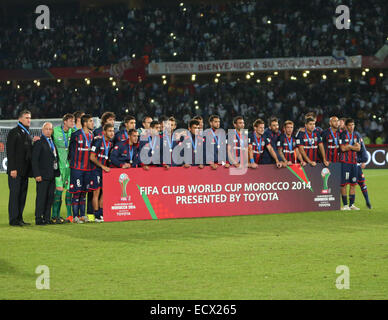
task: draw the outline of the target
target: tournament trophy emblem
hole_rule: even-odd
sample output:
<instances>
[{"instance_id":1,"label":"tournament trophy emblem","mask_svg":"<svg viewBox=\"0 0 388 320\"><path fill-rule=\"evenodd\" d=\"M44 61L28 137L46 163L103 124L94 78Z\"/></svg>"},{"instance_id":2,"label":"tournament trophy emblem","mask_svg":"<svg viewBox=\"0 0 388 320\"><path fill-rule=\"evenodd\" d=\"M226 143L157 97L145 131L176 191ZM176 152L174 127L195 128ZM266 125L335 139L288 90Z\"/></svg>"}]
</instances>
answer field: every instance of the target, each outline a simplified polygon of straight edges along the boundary
<instances>
[{"instance_id":1,"label":"tournament trophy emblem","mask_svg":"<svg viewBox=\"0 0 388 320\"><path fill-rule=\"evenodd\" d=\"M127 174L123 173L119 176L119 182L121 186L121 201L131 200L130 199L130 198L127 194L127 185L130 180Z\"/></svg>"},{"instance_id":2,"label":"tournament trophy emblem","mask_svg":"<svg viewBox=\"0 0 388 320\"><path fill-rule=\"evenodd\" d=\"M331 192L331 190L328 186L328 180L331 174L330 170L327 168L323 168L321 172L321 176L323 181L323 189L321 193L323 194L327 194Z\"/></svg>"}]
</instances>

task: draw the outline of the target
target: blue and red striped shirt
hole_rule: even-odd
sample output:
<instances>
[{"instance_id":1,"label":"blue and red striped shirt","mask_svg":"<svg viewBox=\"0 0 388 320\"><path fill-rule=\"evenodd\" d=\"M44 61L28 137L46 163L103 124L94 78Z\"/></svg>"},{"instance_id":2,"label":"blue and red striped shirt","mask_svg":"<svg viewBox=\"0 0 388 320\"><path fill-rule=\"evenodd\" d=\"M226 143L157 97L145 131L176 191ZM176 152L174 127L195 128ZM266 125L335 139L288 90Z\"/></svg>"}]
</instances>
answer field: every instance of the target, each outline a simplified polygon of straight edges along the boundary
<instances>
[{"instance_id":1,"label":"blue and red striped shirt","mask_svg":"<svg viewBox=\"0 0 388 320\"><path fill-rule=\"evenodd\" d=\"M248 136L248 142L251 147L252 147L253 155L254 162L257 164L261 164L262 162L263 157L262 156L267 147L271 142L269 138L262 135L261 137L257 137L256 132L250 132Z\"/></svg>"},{"instance_id":2,"label":"blue and red striped shirt","mask_svg":"<svg viewBox=\"0 0 388 320\"><path fill-rule=\"evenodd\" d=\"M105 140L104 141L105 137L99 137L99 136L94 138L91 149L91 153L95 154L97 159L101 164L105 166L109 166L109 155L113 144L111 141Z\"/></svg>"},{"instance_id":3,"label":"blue and red striped shirt","mask_svg":"<svg viewBox=\"0 0 388 320\"><path fill-rule=\"evenodd\" d=\"M342 145L352 145L357 142L358 142L360 145L362 140L358 132L353 131L352 135L347 131L346 130L341 132L340 137L339 144ZM340 162L353 164L357 164L357 151L348 150L350 151L342 152L341 150L340 157Z\"/></svg>"},{"instance_id":4,"label":"blue and red striped shirt","mask_svg":"<svg viewBox=\"0 0 388 320\"><path fill-rule=\"evenodd\" d=\"M334 162L339 162L340 150L339 145L340 133L337 129L335 132L330 128L329 128L322 132L322 139L324 146L326 158L327 161Z\"/></svg>"},{"instance_id":5,"label":"blue and red striped shirt","mask_svg":"<svg viewBox=\"0 0 388 320\"><path fill-rule=\"evenodd\" d=\"M279 136L277 143L277 147L278 149L282 149L282 151L286 160L291 162L293 163L297 163L297 158L295 149L297 148L296 138L293 134L288 138L285 133L284 133Z\"/></svg>"},{"instance_id":6,"label":"blue and red striped shirt","mask_svg":"<svg viewBox=\"0 0 388 320\"><path fill-rule=\"evenodd\" d=\"M86 171L90 171L95 169L95 165L90 161L90 151L92 146L93 140L93 133L89 131L87 135L81 128L71 135L70 145L69 148L69 152L70 168Z\"/></svg>"},{"instance_id":7,"label":"blue and red striped shirt","mask_svg":"<svg viewBox=\"0 0 388 320\"><path fill-rule=\"evenodd\" d=\"M308 133L307 129L303 132L299 131L299 133L296 138L296 145L299 146L303 146L305 152L307 156L311 161L318 162L319 158L318 157L318 145L323 142L321 136L317 130L315 130L311 133Z\"/></svg>"}]
</instances>

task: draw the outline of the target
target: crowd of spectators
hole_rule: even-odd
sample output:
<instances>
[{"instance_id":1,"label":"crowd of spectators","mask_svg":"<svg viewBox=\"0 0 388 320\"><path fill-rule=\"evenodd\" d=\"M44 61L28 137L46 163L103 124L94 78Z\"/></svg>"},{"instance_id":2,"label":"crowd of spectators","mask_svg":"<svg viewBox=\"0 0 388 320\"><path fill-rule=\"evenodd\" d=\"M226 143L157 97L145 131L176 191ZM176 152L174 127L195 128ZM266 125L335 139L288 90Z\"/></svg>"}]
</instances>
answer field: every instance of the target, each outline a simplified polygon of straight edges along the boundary
<instances>
[{"instance_id":1,"label":"crowd of spectators","mask_svg":"<svg viewBox=\"0 0 388 320\"><path fill-rule=\"evenodd\" d=\"M275 115L282 121L289 119L294 121L298 126L302 126L304 113L315 111L318 117L318 126L327 127L330 115L355 118L358 131L374 140L388 131L388 80L382 77L374 85L362 77L349 81L333 73L324 81L321 76L310 74L309 79L285 80L283 75L272 76L271 81L262 76L259 84L257 80L236 79L229 80L221 79L217 84L212 79L208 81L171 83L164 85L156 80L135 84L123 82L114 87L108 80L89 85L71 80L66 84L53 81L42 81L39 87L33 83L26 84L20 83L20 88L4 84L0 84L0 119L15 119L19 111L26 108L31 110L34 118L59 118L65 113L81 110L98 117L105 111L114 111L120 120L126 114L136 115L139 126L145 114L157 118L173 115L178 119L178 127L187 127L188 120L197 115L201 115L205 120L212 114L220 114L222 125L225 129L232 127L233 116L240 115L245 117L246 125L249 129L255 119L260 118L266 120Z\"/></svg>"},{"instance_id":2,"label":"crowd of spectators","mask_svg":"<svg viewBox=\"0 0 388 320\"><path fill-rule=\"evenodd\" d=\"M259 1L231 1L223 4L201 5L181 3L177 2L174 6L155 8L130 9L121 5L99 8L82 8L70 5L59 9L50 5L50 30L38 30L35 26L35 21L38 15L33 12L17 16L5 16L0 19L0 69L28 68L38 69L54 67L95 66L108 65L124 59L148 55L151 61L199 61L248 58L352 55L374 55L383 45L388 33L388 25L383 21L388 15L388 7L385 0L353 1L324 0L298 1L263 0ZM338 30L335 25L335 9L340 4L349 5L351 22L349 30Z\"/></svg>"}]
</instances>

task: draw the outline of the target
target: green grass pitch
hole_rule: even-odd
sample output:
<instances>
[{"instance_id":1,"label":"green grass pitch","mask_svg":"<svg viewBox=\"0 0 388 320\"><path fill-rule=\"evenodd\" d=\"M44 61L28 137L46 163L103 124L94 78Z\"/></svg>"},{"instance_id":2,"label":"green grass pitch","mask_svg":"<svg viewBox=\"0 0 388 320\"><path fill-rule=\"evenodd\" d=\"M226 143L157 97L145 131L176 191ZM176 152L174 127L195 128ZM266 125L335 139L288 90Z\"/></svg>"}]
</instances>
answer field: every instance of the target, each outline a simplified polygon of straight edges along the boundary
<instances>
[{"instance_id":1,"label":"green grass pitch","mask_svg":"<svg viewBox=\"0 0 388 320\"><path fill-rule=\"evenodd\" d=\"M387 210L388 170L364 170L373 209L368 211L358 185L356 203L362 211L336 211L211 218L141 221L75 225L60 225L13 227L8 226L8 187L6 174L0 176L0 299L201 299L388 299L388 214ZM38 275L34 272L39 265L48 265L50 273L50 290L38 290L35 285ZM349 268L350 289L336 289L336 267L344 264ZM33 223L35 200L35 182L30 179L29 191L24 217L25 221ZM65 217L64 203L61 211Z\"/></svg>"}]
</instances>

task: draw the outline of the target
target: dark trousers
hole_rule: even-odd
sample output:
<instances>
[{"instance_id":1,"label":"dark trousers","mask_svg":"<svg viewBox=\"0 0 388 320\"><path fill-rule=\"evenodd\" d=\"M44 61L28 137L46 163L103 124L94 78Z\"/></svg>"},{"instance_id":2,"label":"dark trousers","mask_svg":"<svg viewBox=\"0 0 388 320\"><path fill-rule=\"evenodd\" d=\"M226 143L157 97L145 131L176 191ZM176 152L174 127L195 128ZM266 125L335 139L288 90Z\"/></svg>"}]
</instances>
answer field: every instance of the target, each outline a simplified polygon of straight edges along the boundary
<instances>
[{"instance_id":1,"label":"dark trousers","mask_svg":"<svg viewBox=\"0 0 388 320\"><path fill-rule=\"evenodd\" d=\"M24 177L18 176L16 178L12 178L9 174L8 176L8 183L10 192L9 197L8 211L9 213L9 224L11 225L16 224L23 221L23 212L25 205L27 195L28 185L28 177Z\"/></svg>"},{"instance_id":2,"label":"dark trousers","mask_svg":"<svg viewBox=\"0 0 388 320\"><path fill-rule=\"evenodd\" d=\"M93 214L94 212L94 211L92 203L93 195L93 191L87 193L87 214Z\"/></svg>"},{"instance_id":3,"label":"dark trousers","mask_svg":"<svg viewBox=\"0 0 388 320\"><path fill-rule=\"evenodd\" d=\"M35 222L38 223L44 221L49 221L51 214L51 208L54 200L55 184L55 179L50 180L44 180L36 183L37 188L36 197L35 218Z\"/></svg>"}]
</instances>

